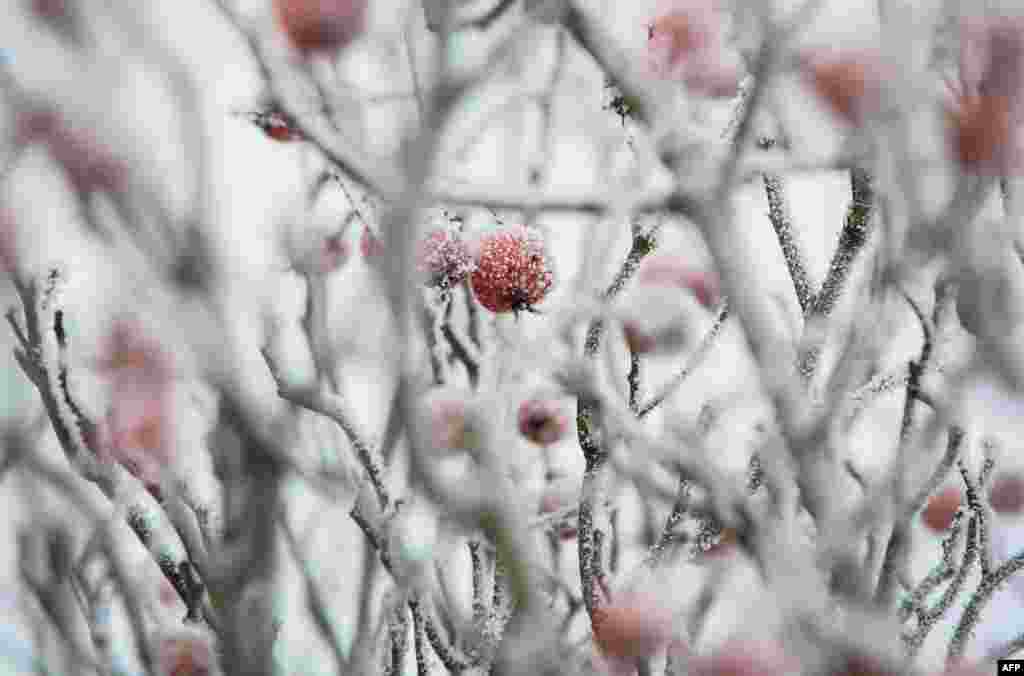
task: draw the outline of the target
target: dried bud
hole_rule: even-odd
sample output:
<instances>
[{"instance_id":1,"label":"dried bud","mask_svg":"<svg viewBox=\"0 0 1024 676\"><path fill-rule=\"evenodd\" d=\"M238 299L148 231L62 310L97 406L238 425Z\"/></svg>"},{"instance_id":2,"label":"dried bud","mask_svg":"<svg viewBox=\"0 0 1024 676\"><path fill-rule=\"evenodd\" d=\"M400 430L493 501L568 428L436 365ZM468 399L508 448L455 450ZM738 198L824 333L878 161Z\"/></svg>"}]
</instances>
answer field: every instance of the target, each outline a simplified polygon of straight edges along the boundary
<instances>
[{"instance_id":1,"label":"dried bud","mask_svg":"<svg viewBox=\"0 0 1024 676\"><path fill-rule=\"evenodd\" d=\"M569 425L569 419L557 401L535 399L523 402L519 408L518 415L519 431L526 438L539 446L549 446L555 444L564 437Z\"/></svg>"},{"instance_id":2,"label":"dried bud","mask_svg":"<svg viewBox=\"0 0 1024 676\"><path fill-rule=\"evenodd\" d=\"M961 503L961 491L955 487L949 486L930 497L922 514L922 521L931 530L937 532L943 532L950 528Z\"/></svg>"}]
</instances>

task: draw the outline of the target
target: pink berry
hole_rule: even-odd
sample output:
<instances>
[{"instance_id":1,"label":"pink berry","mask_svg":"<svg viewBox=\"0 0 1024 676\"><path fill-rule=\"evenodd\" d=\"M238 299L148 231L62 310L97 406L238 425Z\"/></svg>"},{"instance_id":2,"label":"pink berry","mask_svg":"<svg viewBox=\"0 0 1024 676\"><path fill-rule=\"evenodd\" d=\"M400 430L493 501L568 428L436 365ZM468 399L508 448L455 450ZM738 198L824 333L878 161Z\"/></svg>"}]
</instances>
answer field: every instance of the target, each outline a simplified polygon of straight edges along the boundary
<instances>
[{"instance_id":1,"label":"pink berry","mask_svg":"<svg viewBox=\"0 0 1024 676\"><path fill-rule=\"evenodd\" d=\"M303 53L332 51L345 48L365 31L368 5L367 0L275 0L275 13L281 27L295 48Z\"/></svg>"},{"instance_id":2,"label":"pink berry","mask_svg":"<svg viewBox=\"0 0 1024 676\"><path fill-rule=\"evenodd\" d=\"M546 251L544 239L538 230L524 226L505 229L488 235L480 242L477 266L471 277L472 288L477 299L485 308L495 313L528 311L543 300L554 284L553 262Z\"/></svg>"},{"instance_id":3,"label":"pink berry","mask_svg":"<svg viewBox=\"0 0 1024 676\"><path fill-rule=\"evenodd\" d=\"M350 256L350 246L345 237L345 233L341 232L324 237L317 237L315 245L309 251L299 255L295 263L296 268L300 273L315 275L325 275L338 270L346 263Z\"/></svg>"},{"instance_id":4,"label":"pink berry","mask_svg":"<svg viewBox=\"0 0 1024 676\"><path fill-rule=\"evenodd\" d=\"M564 437L569 425L568 418L557 402L545 400L530 400L522 403L519 408L518 415L519 431L526 438L539 446L549 446L555 444Z\"/></svg>"},{"instance_id":5,"label":"pink berry","mask_svg":"<svg viewBox=\"0 0 1024 676\"><path fill-rule=\"evenodd\" d=\"M417 257L418 270L425 278L428 285L444 288L451 288L459 284L473 271L475 264L470 250L455 227L441 227L429 232L421 241Z\"/></svg>"},{"instance_id":6,"label":"pink berry","mask_svg":"<svg viewBox=\"0 0 1024 676\"><path fill-rule=\"evenodd\" d=\"M25 113L18 121L18 134L21 141L26 143L41 142L47 145L53 158L63 167L76 191L87 193L104 190L115 191L122 187L127 179L128 167L125 161L115 155L111 148L104 146L91 131L82 126L74 124L57 110L50 108L42 108Z\"/></svg>"},{"instance_id":7,"label":"pink berry","mask_svg":"<svg viewBox=\"0 0 1024 676\"><path fill-rule=\"evenodd\" d=\"M368 226L364 226L360 241L360 250L364 258L374 258L383 254L385 250L383 242Z\"/></svg>"},{"instance_id":8,"label":"pink berry","mask_svg":"<svg viewBox=\"0 0 1024 676\"><path fill-rule=\"evenodd\" d=\"M1003 474L994 478L989 494L989 501L994 511L1001 514L1019 514L1024 508L1024 476L1016 473L1012 474Z\"/></svg>"},{"instance_id":9,"label":"pink berry","mask_svg":"<svg viewBox=\"0 0 1024 676\"><path fill-rule=\"evenodd\" d=\"M742 76L742 65L738 52L726 44L718 6L713 0L666 0L661 3L657 17L649 26L648 35L650 66L657 77L683 81L691 91L714 97L730 97L737 93Z\"/></svg>"}]
</instances>

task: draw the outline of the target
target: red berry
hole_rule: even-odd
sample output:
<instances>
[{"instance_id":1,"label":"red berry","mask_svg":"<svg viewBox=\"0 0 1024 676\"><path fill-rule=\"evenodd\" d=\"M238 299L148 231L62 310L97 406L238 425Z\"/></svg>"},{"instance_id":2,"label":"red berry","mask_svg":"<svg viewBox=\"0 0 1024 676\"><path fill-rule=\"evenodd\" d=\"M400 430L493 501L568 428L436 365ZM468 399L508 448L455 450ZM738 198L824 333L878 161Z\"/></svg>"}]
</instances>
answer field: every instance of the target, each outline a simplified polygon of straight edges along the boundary
<instances>
[{"instance_id":1,"label":"red berry","mask_svg":"<svg viewBox=\"0 0 1024 676\"><path fill-rule=\"evenodd\" d=\"M345 48L365 31L368 0L275 0L275 8L278 21L295 48L302 52L330 51Z\"/></svg>"},{"instance_id":2,"label":"red berry","mask_svg":"<svg viewBox=\"0 0 1024 676\"><path fill-rule=\"evenodd\" d=\"M922 520L927 527L936 532L946 531L952 525L956 513L961 503L961 491L955 487L950 486L931 496L922 514Z\"/></svg>"},{"instance_id":3,"label":"red berry","mask_svg":"<svg viewBox=\"0 0 1024 676\"><path fill-rule=\"evenodd\" d=\"M1001 514L1019 514L1024 508L1024 476L1016 473L1012 474L1002 474L994 479L989 494L989 501L994 511Z\"/></svg>"},{"instance_id":4,"label":"red berry","mask_svg":"<svg viewBox=\"0 0 1024 676\"><path fill-rule=\"evenodd\" d=\"M530 400L522 403L519 408L518 415L519 432L526 438L539 446L549 446L555 444L563 438L569 426L569 419L556 402L544 400Z\"/></svg>"},{"instance_id":5,"label":"red berry","mask_svg":"<svg viewBox=\"0 0 1024 676\"><path fill-rule=\"evenodd\" d=\"M530 310L544 299L554 284L553 263L546 251L543 236L537 230L524 226L502 230L487 236L481 241L476 269L471 276L472 287L478 301L487 309L494 313L515 312Z\"/></svg>"},{"instance_id":6,"label":"red berry","mask_svg":"<svg viewBox=\"0 0 1024 676\"><path fill-rule=\"evenodd\" d=\"M421 241L417 256L417 266L419 271L425 278L428 285L444 288L451 288L461 283L473 270L475 266L472 254L456 228L452 227L441 227L429 232Z\"/></svg>"},{"instance_id":7,"label":"red berry","mask_svg":"<svg viewBox=\"0 0 1024 676\"><path fill-rule=\"evenodd\" d=\"M254 121L264 132L269 138L281 142L288 142L296 140L302 136L293 123L288 120L285 116L279 113L270 113L259 117Z\"/></svg>"}]
</instances>

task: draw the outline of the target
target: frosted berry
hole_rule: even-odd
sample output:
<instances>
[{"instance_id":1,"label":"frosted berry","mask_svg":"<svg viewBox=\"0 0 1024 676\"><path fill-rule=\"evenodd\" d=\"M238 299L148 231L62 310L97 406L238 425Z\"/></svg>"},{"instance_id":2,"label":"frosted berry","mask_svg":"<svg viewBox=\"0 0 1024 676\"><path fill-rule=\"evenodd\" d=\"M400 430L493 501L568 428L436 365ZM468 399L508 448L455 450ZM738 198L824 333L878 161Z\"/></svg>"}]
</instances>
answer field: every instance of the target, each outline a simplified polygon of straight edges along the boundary
<instances>
[{"instance_id":1,"label":"frosted berry","mask_svg":"<svg viewBox=\"0 0 1024 676\"><path fill-rule=\"evenodd\" d=\"M540 232L532 228L524 226L502 230L485 236L480 243L476 269L471 276L471 284L477 300L487 309L495 313L532 311L534 306L543 300L554 284L553 262L546 251L544 239Z\"/></svg>"},{"instance_id":2,"label":"frosted berry","mask_svg":"<svg viewBox=\"0 0 1024 676\"><path fill-rule=\"evenodd\" d=\"M274 0L276 19L294 47L302 53L332 51L345 48L365 31L367 14L367 0Z\"/></svg>"},{"instance_id":3,"label":"frosted berry","mask_svg":"<svg viewBox=\"0 0 1024 676\"><path fill-rule=\"evenodd\" d=\"M518 416L519 433L535 444L542 446L549 446L555 444L564 437L569 425L569 418L557 402L553 401L535 399L523 402L519 407Z\"/></svg>"},{"instance_id":4,"label":"frosted berry","mask_svg":"<svg viewBox=\"0 0 1024 676\"><path fill-rule=\"evenodd\" d=\"M1024 476L1015 473L1011 474L1007 473L994 478L989 494L989 502L995 512L1002 514L1019 514L1024 508Z\"/></svg>"},{"instance_id":5,"label":"frosted berry","mask_svg":"<svg viewBox=\"0 0 1024 676\"><path fill-rule=\"evenodd\" d=\"M428 285L447 289L458 285L474 270L475 263L468 246L457 229L449 226L443 226L429 232L421 241L417 254L417 267Z\"/></svg>"},{"instance_id":6,"label":"frosted berry","mask_svg":"<svg viewBox=\"0 0 1024 676\"><path fill-rule=\"evenodd\" d=\"M961 503L961 491L955 487L950 486L930 497L922 514L922 521L931 531L942 532L950 528Z\"/></svg>"},{"instance_id":7,"label":"frosted berry","mask_svg":"<svg viewBox=\"0 0 1024 676\"><path fill-rule=\"evenodd\" d=\"M383 242L374 231L365 225L360 240L360 250L364 258L375 258L382 255L385 251Z\"/></svg>"}]
</instances>

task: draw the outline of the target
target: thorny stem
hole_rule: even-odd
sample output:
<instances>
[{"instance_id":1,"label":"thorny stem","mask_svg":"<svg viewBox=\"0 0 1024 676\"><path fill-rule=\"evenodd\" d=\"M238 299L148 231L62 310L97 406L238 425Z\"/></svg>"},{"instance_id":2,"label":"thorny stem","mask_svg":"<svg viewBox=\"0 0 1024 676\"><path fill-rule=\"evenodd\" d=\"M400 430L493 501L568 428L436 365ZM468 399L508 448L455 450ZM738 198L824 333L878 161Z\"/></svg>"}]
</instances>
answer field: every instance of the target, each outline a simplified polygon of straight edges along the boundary
<instances>
[{"instance_id":1,"label":"thorny stem","mask_svg":"<svg viewBox=\"0 0 1024 676\"><path fill-rule=\"evenodd\" d=\"M595 583L594 569L600 570L601 563L596 560L595 542L598 537L594 524L598 487L607 457L607 449L603 447L600 428L600 407L597 401L581 395L578 400L577 419L577 434L586 464L581 493L578 521L578 543L580 576L584 603L591 616L599 604ZM605 301L609 301L619 294L634 274L643 258L655 249L657 232L643 232L637 229L634 233L631 249L617 274L603 295ZM599 320L591 323L585 340L584 356L591 360L598 354L605 324Z\"/></svg>"},{"instance_id":2,"label":"thorny stem","mask_svg":"<svg viewBox=\"0 0 1024 676\"><path fill-rule=\"evenodd\" d=\"M874 200L873 178L864 168L853 168L851 172L851 188L852 196L836 250L822 288L805 310L805 316L808 322L825 320L830 317L845 286L857 257L870 238ZM805 347L799 357L798 371L808 381L816 371L822 346L814 344Z\"/></svg>"},{"instance_id":3,"label":"thorny stem","mask_svg":"<svg viewBox=\"0 0 1024 676\"><path fill-rule=\"evenodd\" d=\"M928 319L911 299L907 297L923 328L924 340L918 360L908 365L909 374L894 466L891 479L895 503L900 506L904 501L904 489L909 439L914 420L914 408L921 385L921 377L933 358L937 328L952 297L950 283L940 281L935 288L935 305L932 318ZM920 491L898 517L886 550L881 573L875 595L877 601L887 607L891 606L896 594L896 574L905 566L909 551L908 533L910 520L948 471L954 459L958 456L965 432L959 426L950 428L946 453L926 486L928 492ZM982 531L987 533L987 529L982 523Z\"/></svg>"},{"instance_id":4,"label":"thorny stem","mask_svg":"<svg viewBox=\"0 0 1024 676\"><path fill-rule=\"evenodd\" d=\"M765 173L762 177L769 206L769 217L778 240L793 283L797 299L802 313L806 314L811 304L812 293L805 263L805 257L795 232L785 190L785 182L779 174ZM762 139L761 146L770 148L775 145L775 139Z\"/></svg>"},{"instance_id":5,"label":"thorny stem","mask_svg":"<svg viewBox=\"0 0 1024 676\"><path fill-rule=\"evenodd\" d=\"M975 592L970 598L958 624L954 631L947 654L947 664L951 664L962 655L973 634L975 627L980 620L983 611L994 594L1016 573L1024 567L1024 552L1020 552L987 575L983 576Z\"/></svg>"}]
</instances>

